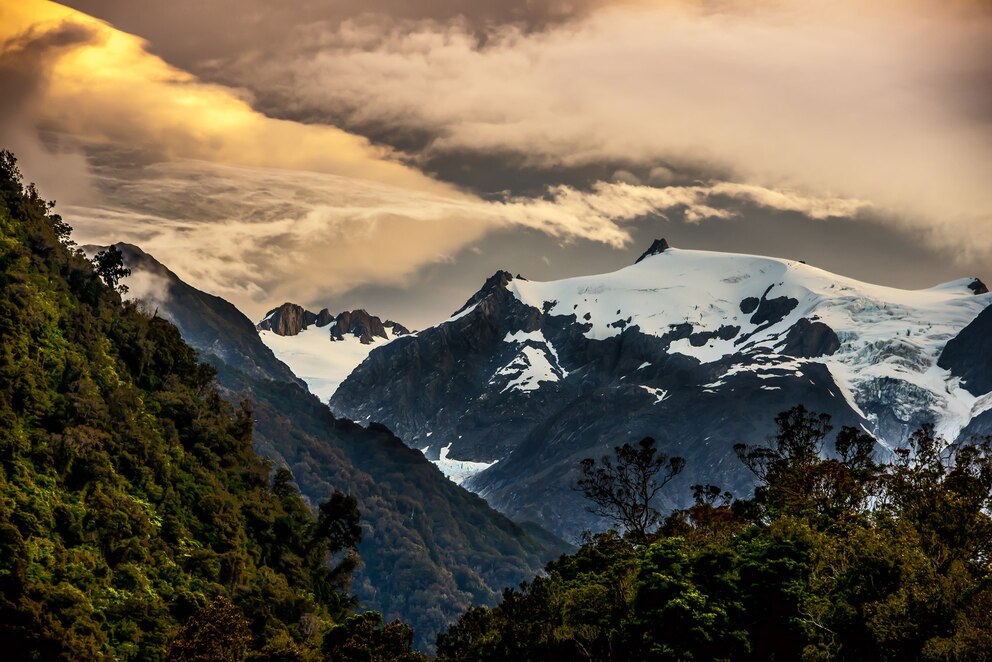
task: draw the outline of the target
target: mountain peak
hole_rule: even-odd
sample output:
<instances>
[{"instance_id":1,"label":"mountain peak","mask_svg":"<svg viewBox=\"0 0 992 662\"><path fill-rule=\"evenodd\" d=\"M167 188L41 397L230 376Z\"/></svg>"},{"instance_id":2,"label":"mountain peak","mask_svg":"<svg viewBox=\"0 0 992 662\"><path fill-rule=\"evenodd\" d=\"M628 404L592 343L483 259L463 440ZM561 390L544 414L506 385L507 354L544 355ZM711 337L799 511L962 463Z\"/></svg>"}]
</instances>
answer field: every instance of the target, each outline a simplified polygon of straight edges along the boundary
<instances>
[{"instance_id":1,"label":"mountain peak","mask_svg":"<svg viewBox=\"0 0 992 662\"><path fill-rule=\"evenodd\" d=\"M982 280L978 278L976 278L968 285L969 289L977 295L985 294L989 292L988 288Z\"/></svg>"},{"instance_id":2,"label":"mountain peak","mask_svg":"<svg viewBox=\"0 0 992 662\"><path fill-rule=\"evenodd\" d=\"M636 265L647 257L661 253L667 250L671 247L665 238L655 239L651 245L635 262Z\"/></svg>"},{"instance_id":3,"label":"mountain peak","mask_svg":"<svg viewBox=\"0 0 992 662\"><path fill-rule=\"evenodd\" d=\"M510 272L503 270L499 270L487 279L481 288L461 307L452 315L457 315L466 310L499 289L505 289L508 284L514 279L525 280L521 275L514 277Z\"/></svg>"},{"instance_id":4,"label":"mountain peak","mask_svg":"<svg viewBox=\"0 0 992 662\"><path fill-rule=\"evenodd\" d=\"M351 311L345 311L339 314L334 320L335 324L330 331L331 340L343 340L345 335L353 335L358 338L362 344L371 344L375 337L389 340L386 328L392 329L394 335L407 335L410 331L398 323L389 320L383 321L378 317L371 315L363 309L359 309Z\"/></svg>"},{"instance_id":5,"label":"mountain peak","mask_svg":"<svg viewBox=\"0 0 992 662\"><path fill-rule=\"evenodd\" d=\"M278 335L287 336L296 335L318 319L318 315L313 313L294 303L287 302L268 312L261 322L257 326L257 330L268 330Z\"/></svg>"}]
</instances>

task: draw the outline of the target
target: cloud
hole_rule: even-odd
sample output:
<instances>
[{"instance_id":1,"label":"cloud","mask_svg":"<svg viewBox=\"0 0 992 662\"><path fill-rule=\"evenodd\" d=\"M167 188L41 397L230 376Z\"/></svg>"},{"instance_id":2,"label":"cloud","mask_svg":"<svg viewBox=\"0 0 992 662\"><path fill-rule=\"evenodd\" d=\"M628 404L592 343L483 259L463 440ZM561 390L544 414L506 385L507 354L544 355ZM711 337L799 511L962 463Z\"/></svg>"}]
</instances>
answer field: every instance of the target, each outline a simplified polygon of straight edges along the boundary
<instances>
[{"instance_id":1,"label":"cloud","mask_svg":"<svg viewBox=\"0 0 992 662\"><path fill-rule=\"evenodd\" d=\"M379 183L323 173L229 166L208 162L185 160L99 172L107 198L100 207L72 206L63 209L81 243L131 242L146 248L188 282L235 302L244 310L254 315L276 300L308 298L322 293L332 295L364 283L397 283L423 265L439 261L493 229L491 218L471 216L472 203Z\"/></svg>"},{"instance_id":2,"label":"cloud","mask_svg":"<svg viewBox=\"0 0 992 662\"><path fill-rule=\"evenodd\" d=\"M297 27L317 24L335 26L347 20L369 15L380 15L409 20L459 21L481 37L486 29L494 25L513 24L530 31L573 20L603 5L620 3L615 0L338 0L332 2L278 3L266 0L143 0L139 3L129 0L67 0L64 4L105 20L128 32L142 35L151 41L155 52L182 68L194 68L199 63L258 48L273 52L294 38Z\"/></svg>"},{"instance_id":3,"label":"cloud","mask_svg":"<svg viewBox=\"0 0 992 662\"><path fill-rule=\"evenodd\" d=\"M512 196L487 200L435 179L399 161L399 154L335 127L270 118L252 109L242 94L220 85L205 83L147 53L143 41L58 5L30 1L5 10L0 62L30 61L31 67L18 112L22 132L50 136L40 144L48 162L71 167L44 173L64 179L62 209L81 243L134 242L155 255L190 283L229 299L252 315L283 299L308 300L371 284L400 284L427 265L442 263L488 234L530 228L565 241L584 239L619 248L631 240L628 224L642 217L680 211L687 221L732 217L736 198L764 207L795 210L817 218L858 213L865 203L717 182L688 186L647 187L629 172L585 190L558 184L539 197ZM84 194L73 190L73 179L88 181ZM47 151L53 140L69 150Z\"/></svg>"},{"instance_id":4,"label":"cloud","mask_svg":"<svg viewBox=\"0 0 992 662\"><path fill-rule=\"evenodd\" d=\"M341 174L457 196L460 192L400 163L389 149L372 145L367 139L328 125L311 126L270 118L253 110L248 102L232 89L205 83L149 54L143 41L82 14L42 0L25 0L14 7L5 9L4 23L0 28L4 57L26 52L53 53L51 57L32 60L44 85L39 102L34 104L35 123L84 142L130 145L147 159L195 158L234 165L274 167ZM67 39L66 34L85 35L85 38ZM62 47L56 51L50 44L57 43Z\"/></svg>"},{"instance_id":5,"label":"cloud","mask_svg":"<svg viewBox=\"0 0 992 662\"><path fill-rule=\"evenodd\" d=\"M74 48L92 42L94 38L92 31L75 22L57 23L42 31L31 29L0 43L0 79L3 83L0 98L0 144L16 153L24 170L37 173L37 182L48 194L61 198L64 193L78 200L93 200L93 188L87 165L81 154L50 136L45 141L38 131L37 119L44 104L45 91L49 83L49 71L60 56Z\"/></svg>"},{"instance_id":6,"label":"cloud","mask_svg":"<svg viewBox=\"0 0 992 662\"><path fill-rule=\"evenodd\" d=\"M0 28L0 66L20 73L19 85L4 86L4 99L12 99L0 137L19 152L25 175L40 182L46 195L56 194L81 243L106 243L129 239L170 262L192 283L250 307L273 291L272 284L284 279L287 286L340 288L366 281L390 282L477 239L485 230L481 221L452 213L478 199L400 162L395 152L330 125L310 125L270 118L253 110L240 93L222 86L207 84L147 53L144 42L99 21L52 3L29 0L4 8Z\"/></svg>"},{"instance_id":7,"label":"cloud","mask_svg":"<svg viewBox=\"0 0 992 662\"><path fill-rule=\"evenodd\" d=\"M540 198L514 197L494 201L475 198L455 199L380 183L321 173L231 166L201 161L182 160L136 167L127 161L95 171L106 196L101 207L73 206L64 209L81 243L104 244L123 240L145 247L188 282L233 301L250 314L260 313L281 300L325 300L364 285L401 285L425 265L449 262L452 255L488 234L530 228L565 241L584 239L616 247L626 246L631 237L628 224L646 216L677 212L693 223L705 218L730 218L741 201L766 208L800 212L814 218L858 215L865 205L856 201L817 199L750 186L725 184L659 188L621 183L599 183L590 192L559 185Z\"/></svg>"},{"instance_id":8,"label":"cloud","mask_svg":"<svg viewBox=\"0 0 992 662\"><path fill-rule=\"evenodd\" d=\"M499 211L499 215L513 223L540 230L553 237L577 236L618 247L626 245L629 235L621 223L672 210L681 210L686 221L693 223L709 218L728 219L735 216L734 205L724 204L728 199L748 202L756 206L779 211L794 211L818 220L856 217L871 206L860 200L810 197L794 191L776 191L757 186L722 182L704 185L655 187L617 181L596 183L591 191L583 191L563 185L552 187L545 198L513 198L503 203L492 203Z\"/></svg>"},{"instance_id":9,"label":"cloud","mask_svg":"<svg viewBox=\"0 0 992 662\"><path fill-rule=\"evenodd\" d=\"M984 3L907 2L695 3L662 2L603 7L569 22L534 32L507 25L494 26L482 43L461 21L400 21L381 16L351 20L337 26L317 23L299 31L291 49L266 63L246 54L238 63L219 63L217 68L267 98L266 107L292 116L333 118L343 125L430 136L423 159L458 153L486 154L543 170L549 180L558 170L612 162L643 181L664 185L683 173L700 172L769 189L798 190L815 197L862 199L882 210L893 227L928 236L934 245L963 253L992 250L992 64L992 14Z\"/></svg>"}]
</instances>

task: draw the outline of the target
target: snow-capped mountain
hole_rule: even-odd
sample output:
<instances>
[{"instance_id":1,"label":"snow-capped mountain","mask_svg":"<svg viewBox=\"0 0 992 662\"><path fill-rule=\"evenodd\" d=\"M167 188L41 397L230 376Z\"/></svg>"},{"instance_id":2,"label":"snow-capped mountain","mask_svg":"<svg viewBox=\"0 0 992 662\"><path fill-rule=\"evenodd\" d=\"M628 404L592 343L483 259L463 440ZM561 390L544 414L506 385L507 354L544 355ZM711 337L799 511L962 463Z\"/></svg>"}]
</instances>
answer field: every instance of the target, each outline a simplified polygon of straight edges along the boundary
<instances>
[{"instance_id":1,"label":"snow-capped mountain","mask_svg":"<svg viewBox=\"0 0 992 662\"><path fill-rule=\"evenodd\" d=\"M661 239L633 265L613 273L537 283L500 271L449 320L376 349L343 381L331 399L333 410L359 421L379 421L434 460L473 462L466 484L512 517L535 520L568 537L595 523L573 488L581 458L606 454L612 446L651 435L669 452L688 458L686 472L665 491L670 506L687 502L692 483L716 483L743 494L751 489L750 477L731 452L734 442L764 440L775 414L796 404L833 415L835 425L859 425L879 438L882 452L901 443L921 423L932 420L947 439L992 430L992 312L992 297L980 280L969 278L917 291L870 285L791 260L671 248Z\"/></svg>"},{"instance_id":2,"label":"snow-capped mountain","mask_svg":"<svg viewBox=\"0 0 992 662\"><path fill-rule=\"evenodd\" d=\"M366 358L370 351L410 332L400 324L373 316L364 310L346 311L333 316L326 307L316 314L292 303L286 303L268 312L256 327L264 344L298 376L305 381L310 391L326 402L349 373Z\"/></svg>"}]
</instances>

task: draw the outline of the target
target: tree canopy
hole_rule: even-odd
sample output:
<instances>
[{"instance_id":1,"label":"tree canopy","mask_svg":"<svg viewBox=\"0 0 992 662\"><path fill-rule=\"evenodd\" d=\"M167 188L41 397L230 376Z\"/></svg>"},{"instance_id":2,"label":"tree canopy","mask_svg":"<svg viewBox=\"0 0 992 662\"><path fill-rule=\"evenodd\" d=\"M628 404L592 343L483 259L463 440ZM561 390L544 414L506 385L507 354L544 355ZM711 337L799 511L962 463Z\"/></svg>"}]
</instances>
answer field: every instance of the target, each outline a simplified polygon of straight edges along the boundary
<instances>
[{"instance_id":1,"label":"tree canopy","mask_svg":"<svg viewBox=\"0 0 992 662\"><path fill-rule=\"evenodd\" d=\"M987 438L954 445L936 435L932 426L923 426L886 462L875 456L875 439L856 429L841 428L827 451L832 430L829 417L797 407L776 417L779 432L765 443L738 445L737 452L744 465L755 473L758 485L753 498L735 500L717 486L694 485L695 504L671 514L646 538L612 532L590 537L577 553L549 563L544 574L505 593L497 608L471 610L437 640L440 660L987 660L992 646L992 450Z\"/></svg>"}]
</instances>

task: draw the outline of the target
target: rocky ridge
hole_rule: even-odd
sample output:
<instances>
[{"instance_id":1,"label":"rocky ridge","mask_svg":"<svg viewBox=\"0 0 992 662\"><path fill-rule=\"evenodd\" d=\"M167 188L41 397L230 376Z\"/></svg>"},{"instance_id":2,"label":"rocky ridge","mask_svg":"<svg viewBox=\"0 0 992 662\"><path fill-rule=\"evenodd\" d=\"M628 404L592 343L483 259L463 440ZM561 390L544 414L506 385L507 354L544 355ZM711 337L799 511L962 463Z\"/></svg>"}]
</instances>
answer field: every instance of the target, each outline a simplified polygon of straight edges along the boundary
<instances>
[{"instance_id":1,"label":"rocky ridge","mask_svg":"<svg viewBox=\"0 0 992 662\"><path fill-rule=\"evenodd\" d=\"M314 313L296 304L288 302L269 311L255 327L261 331L269 331L281 336L296 336L311 326L320 328L329 327L329 340L344 340L345 336L353 336L358 338L362 344L371 344L375 338L387 339L391 336L410 334L409 330L401 324L388 320L384 321L362 309L351 311L344 311L335 316L326 308Z\"/></svg>"}]
</instances>

